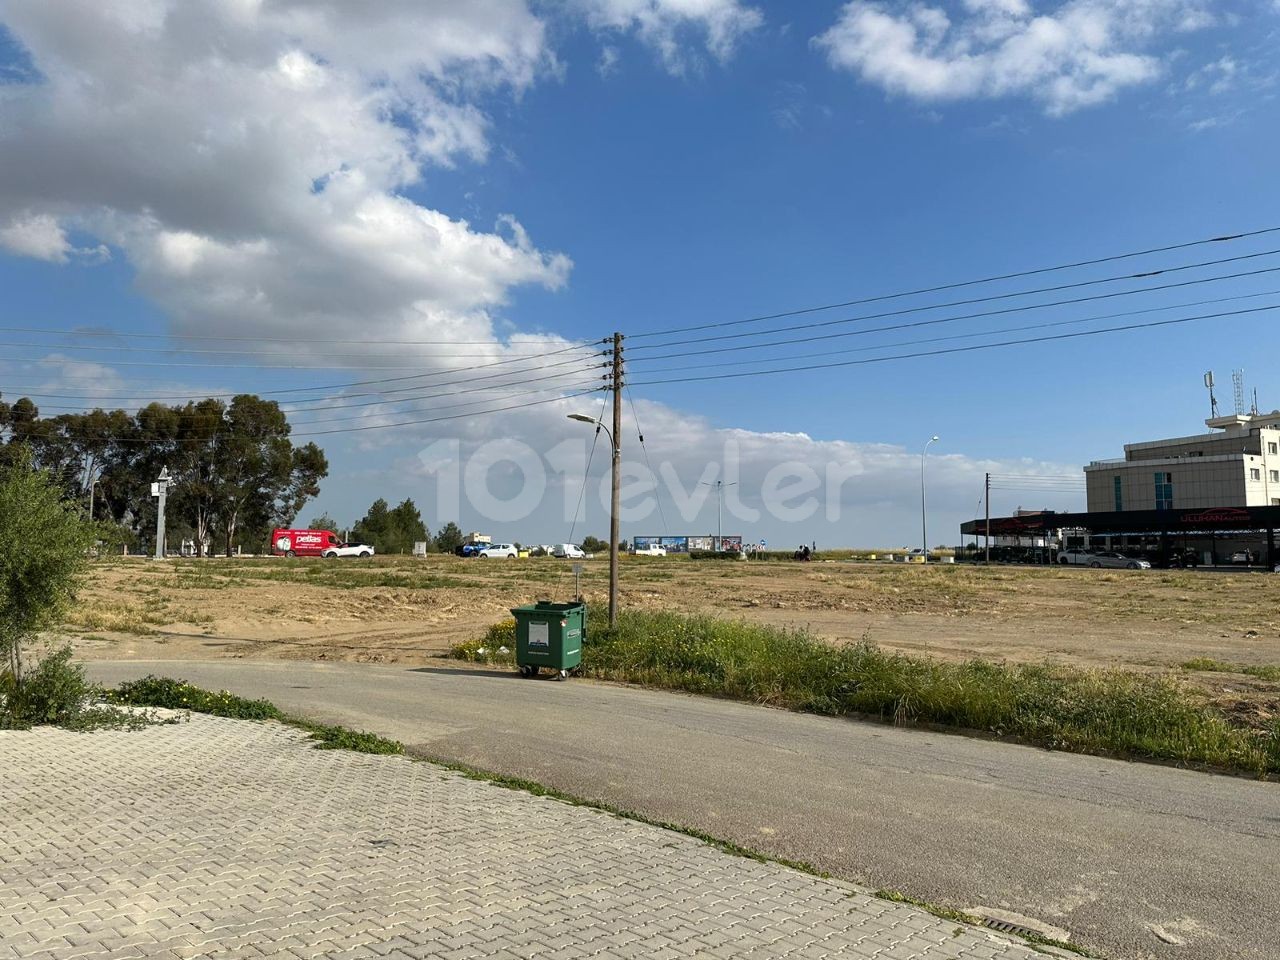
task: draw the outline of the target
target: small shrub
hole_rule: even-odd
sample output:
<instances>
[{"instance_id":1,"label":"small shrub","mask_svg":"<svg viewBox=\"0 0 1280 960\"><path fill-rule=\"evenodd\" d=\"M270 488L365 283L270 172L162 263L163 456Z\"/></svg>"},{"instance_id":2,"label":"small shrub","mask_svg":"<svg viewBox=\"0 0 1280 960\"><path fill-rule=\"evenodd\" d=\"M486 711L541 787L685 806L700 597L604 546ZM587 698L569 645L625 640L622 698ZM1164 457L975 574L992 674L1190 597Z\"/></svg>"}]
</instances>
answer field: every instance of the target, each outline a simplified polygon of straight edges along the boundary
<instances>
[{"instance_id":1,"label":"small shrub","mask_svg":"<svg viewBox=\"0 0 1280 960\"><path fill-rule=\"evenodd\" d=\"M150 675L139 680L125 682L105 695L110 702L190 711L238 719L259 720L284 718L282 712L268 701L247 699L224 691L213 692L191 685L185 681Z\"/></svg>"},{"instance_id":2,"label":"small shrub","mask_svg":"<svg viewBox=\"0 0 1280 960\"><path fill-rule=\"evenodd\" d=\"M499 664L510 664L514 662L516 624L514 619L509 618L489 626L483 639L462 641L453 645L450 652L452 658L476 663Z\"/></svg>"},{"instance_id":3,"label":"small shrub","mask_svg":"<svg viewBox=\"0 0 1280 960\"><path fill-rule=\"evenodd\" d=\"M33 669L27 671L21 684L15 682L12 674L7 671L0 675L0 728L25 729L41 725L54 725L73 730L84 731L109 727L135 729L157 722L153 715L104 706L99 703L104 692L86 678L83 665L71 662L72 652L70 646L64 646L44 656Z\"/></svg>"}]
</instances>

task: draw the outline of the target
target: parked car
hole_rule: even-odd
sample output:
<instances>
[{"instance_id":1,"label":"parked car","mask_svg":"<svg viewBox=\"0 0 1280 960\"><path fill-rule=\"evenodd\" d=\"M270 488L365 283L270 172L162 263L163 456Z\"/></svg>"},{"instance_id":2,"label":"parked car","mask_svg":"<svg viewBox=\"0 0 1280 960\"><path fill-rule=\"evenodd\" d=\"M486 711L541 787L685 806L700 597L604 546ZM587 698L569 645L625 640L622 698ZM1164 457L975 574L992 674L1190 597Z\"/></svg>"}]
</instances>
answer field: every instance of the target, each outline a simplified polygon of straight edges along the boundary
<instances>
[{"instance_id":1,"label":"parked car","mask_svg":"<svg viewBox=\"0 0 1280 960\"><path fill-rule=\"evenodd\" d=\"M475 555L481 558L517 558L519 553L518 549L515 545L507 543L494 543L486 546Z\"/></svg>"},{"instance_id":2,"label":"parked car","mask_svg":"<svg viewBox=\"0 0 1280 960\"><path fill-rule=\"evenodd\" d=\"M663 557L667 556L667 552L666 548L659 545L651 545L634 549L633 553L638 556L659 556Z\"/></svg>"},{"instance_id":3,"label":"parked car","mask_svg":"<svg viewBox=\"0 0 1280 960\"><path fill-rule=\"evenodd\" d=\"M1068 549L1058 552L1058 563L1062 565L1082 565L1089 566L1095 555L1092 551L1081 549Z\"/></svg>"},{"instance_id":4,"label":"parked car","mask_svg":"<svg viewBox=\"0 0 1280 960\"><path fill-rule=\"evenodd\" d=\"M563 543L555 545L552 552L553 556L563 559L584 559L588 556L580 547L574 544Z\"/></svg>"},{"instance_id":5,"label":"parked car","mask_svg":"<svg viewBox=\"0 0 1280 960\"><path fill-rule=\"evenodd\" d=\"M1100 552L1094 554L1089 562L1089 566L1095 568L1151 569L1151 563L1144 559L1134 558L1115 552Z\"/></svg>"},{"instance_id":6,"label":"parked car","mask_svg":"<svg viewBox=\"0 0 1280 960\"><path fill-rule=\"evenodd\" d=\"M1251 551L1247 550L1240 550L1232 553L1230 559L1230 563L1242 565L1251 565L1256 561Z\"/></svg>"},{"instance_id":7,"label":"parked car","mask_svg":"<svg viewBox=\"0 0 1280 960\"><path fill-rule=\"evenodd\" d=\"M908 560L923 558L926 560L934 559L934 555L933 551L928 551L922 548L914 548L906 554Z\"/></svg>"},{"instance_id":8,"label":"parked car","mask_svg":"<svg viewBox=\"0 0 1280 960\"><path fill-rule=\"evenodd\" d=\"M372 557L376 551L373 546L361 543L339 543L327 546L322 552L321 556L328 559L348 557Z\"/></svg>"}]
</instances>

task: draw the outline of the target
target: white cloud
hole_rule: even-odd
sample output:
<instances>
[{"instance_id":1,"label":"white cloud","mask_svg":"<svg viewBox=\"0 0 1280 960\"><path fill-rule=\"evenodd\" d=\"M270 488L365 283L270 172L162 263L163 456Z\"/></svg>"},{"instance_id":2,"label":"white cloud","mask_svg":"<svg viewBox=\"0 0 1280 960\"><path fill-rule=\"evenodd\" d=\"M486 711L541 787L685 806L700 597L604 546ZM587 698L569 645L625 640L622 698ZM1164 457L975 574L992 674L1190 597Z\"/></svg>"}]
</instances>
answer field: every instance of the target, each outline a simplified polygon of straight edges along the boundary
<instances>
[{"instance_id":1,"label":"white cloud","mask_svg":"<svg viewBox=\"0 0 1280 960\"><path fill-rule=\"evenodd\" d=\"M642 40L654 48L669 72L678 75L685 73L691 65L690 53L681 39L686 31L695 31L703 35L704 48L720 62L730 59L741 39L763 25L763 16L757 8L746 5L739 0L573 0L577 7L584 11L591 26L601 30L634 30Z\"/></svg>"},{"instance_id":2,"label":"white cloud","mask_svg":"<svg viewBox=\"0 0 1280 960\"><path fill-rule=\"evenodd\" d=\"M1050 115L1059 115L1110 100L1123 89L1151 82L1165 67L1159 50L1160 42L1181 33L1204 28L1214 21L1207 3L1200 0L1069 0L1049 10L1025 0L963 0L963 13L953 20L943 8L918 4L899 12L872 0L854 0L843 7L836 23L813 41L834 68L848 70L889 91L927 101L1026 96L1040 101Z\"/></svg>"},{"instance_id":3,"label":"white cloud","mask_svg":"<svg viewBox=\"0 0 1280 960\"><path fill-rule=\"evenodd\" d=\"M538 249L514 218L485 227L451 217L404 196L430 168L486 158L490 123L477 102L494 92L524 90L551 61L542 25L521 0L391 2L371 11L341 2L224 3L213 0L69 2L40 4L0 3L0 18L29 54L42 81L8 88L0 102L0 241L8 251L64 263L74 255L66 230L81 230L123 250L137 272L137 284L170 314L177 332L280 333L317 337L355 331L372 338L453 330L479 340L492 335L492 313L519 284L559 287L569 276L569 258Z\"/></svg>"}]
</instances>

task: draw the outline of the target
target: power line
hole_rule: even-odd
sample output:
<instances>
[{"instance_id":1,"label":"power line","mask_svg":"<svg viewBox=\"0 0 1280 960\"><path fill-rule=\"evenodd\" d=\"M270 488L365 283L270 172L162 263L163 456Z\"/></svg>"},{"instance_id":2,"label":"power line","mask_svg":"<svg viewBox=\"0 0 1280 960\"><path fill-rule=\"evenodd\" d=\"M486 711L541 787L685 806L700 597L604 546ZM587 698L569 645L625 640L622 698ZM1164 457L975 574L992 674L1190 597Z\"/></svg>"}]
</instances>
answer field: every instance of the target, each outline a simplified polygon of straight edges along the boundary
<instances>
[{"instance_id":1,"label":"power line","mask_svg":"<svg viewBox=\"0 0 1280 960\"><path fill-rule=\"evenodd\" d=\"M493 338L486 340L404 340L369 338L346 339L316 338L301 333L290 337L234 336L198 334L144 333L89 328L56 330L40 327L0 326L0 332L31 333L80 337L109 337L135 339L176 339L212 342L242 342L295 344L299 343L316 344L366 345L370 344L439 346L460 345L489 345L501 342ZM572 346L593 346L609 342L610 338L601 338L596 340L574 341ZM508 340L508 347L526 343L532 345L539 344L537 340Z\"/></svg>"},{"instance_id":2,"label":"power line","mask_svg":"<svg viewBox=\"0 0 1280 960\"><path fill-rule=\"evenodd\" d=\"M521 357L484 364L479 364L426 373L385 378L351 381L342 383L253 391L256 396L276 396L287 394L406 382L450 374L461 373L524 362L532 358ZM113 400L176 400L231 399L249 391L241 391L234 393L208 394L134 394L126 396L103 396L35 393L29 395L60 399ZM518 371L507 371L498 375L552 368L582 362L582 358L575 358L528 368ZM323 397L319 398L303 398L289 402L298 403L324 401L332 398ZM415 387L399 388L400 392L437 386L443 384L423 384ZM564 348L544 355L548 358L577 348ZM13 386L7 389L18 390L25 389ZM474 377L467 380L478 380L486 377ZM398 392L395 390L387 390L380 393ZM362 394L358 396L369 396L375 394Z\"/></svg>"},{"instance_id":3,"label":"power line","mask_svg":"<svg viewBox=\"0 0 1280 960\"><path fill-rule=\"evenodd\" d=\"M1084 331L952 348L821 364L812 364L755 371L641 381L635 382L636 386L717 380L793 372L805 372L815 370L878 363L923 357L976 351L1016 345L1080 338L1118 332L1168 326L1202 320L1259 313L1278 309L1275 305L1256 308L1105 328L1089 331Z\"/></svg>"},{"instance_id":4,"label":"power line","mask_svg":"<svg viewBox=\"0 0 1280 960\"><path fill-rule=\"evenodd\" d=\"M44 343L9 341L0 341L0 347L19 348L29 348L52 351L72 350L101 352L108 351L137 353L226 356L239 356L262 357L264 352L258 350L245 351L220 349L212 350L193 349L180 347L139 347L131 345L112 346L100 345ZM424 355L423 359L434 359L440 357L447 357L451 359L467 359L492 357L496 351L484 353L451 353L443 354L435 351L428 355ZM352 366L350 352L334 358L345 360L343 366ZM582 345L568 348L596 353L592 345ZM517 359L543 356L544 352L525 354ZM246 363L236 365L253 366L260 364ZM106 363L114 363L118 361L102 361ZM319 366L314 369L325 369ZM500 349L510 349L500 347L494 343ZM27 358L13 358L21 360Z\"/></svg>"},{"instance_id":5,"label":"power line","mask_svg":"<svg viewBox=\"0 0 1280 960\"><path fill-rule=\"evenodd\" d=\"M1280 254L1280 248L1266 251L1213 261L1209 261L1135 274L1096 279L989 296L908 308L833 320L818 321L743 333L708 336L635 347L634 350L653 350L667 347L716 341L733 340L808 329L821 328L894 316L902 316L953 307L974 305L1129 280L1253 259ZM1204 282L1236 278L1274 271L1279 268L1269 268L1263 270L1184 282L1180 284L1140 288L1135 291L1121 291L1110 296L1135 294ZM1005 312L1036 308L1032 306L1010 308ZM1092 299L1100 299L1109 295L1095 295ZM1061 303L1082 302L1067 299Z\"/></svg>"},{"instance_id":6,"label":"power line","mask_svg":"<svg viewBox=\"0 0 1280 960\"><path fill-rule=\"evenodd\" d=\"M713 362L702 361L692 365L649 368L645 373L675 372L683 370L730 366L738 366L744 363L761 363L814 358L853 353L861 353L900 347L978 338L1031 330L1048 329L1199 306L1212 305L1267 296L1280 296L1280 289L1256 293L1209 299L1093 316L943 336L893 342L860 347L791 355L763 360L733 360ZM861 331L838 336L851 336L918 326L922 324L912 323ZM672 354L671 357L694 356L701 352L686 354ZM950 322L964 317L929 322ZM726 348L723 353L746 348ZM663 359L658 357L636 358L646 360Z\"/></svg>"},{"instance_id":7,"label":"power line","mask_svg":"<svg viewBox=\"0 0 1280 960\"><path fill-rule=\"evenodd\" d=\"M608 388L595 387L576 393L568 394L467 413L381 424L296 433L289 433L288 439L361 432L427 424L483 416L496 413L522 409L589 395ZM224 434L216 429L212 433L197 437L167 437L145 438L120 436L116 435L98 438L112 443L130 444L173 445L187 443L207 443ZM19 436L21 440L40 439Z\"/></svg>"},{"instance_id":8,"label":"power line","mask_svg":"<svg viewBox=\"0 0 1280 960\"><path fill-rule=\"evenodd\" d=\"M1280 232L1280 225L1261 229L1152 248L1144 250L1005 274L853 300L780 312L737 320L678 327L629 335L629 340L760 322L788 317L921 295L1068 270L1217 243L1227 242Z\"/></svg>"}]
</instances>

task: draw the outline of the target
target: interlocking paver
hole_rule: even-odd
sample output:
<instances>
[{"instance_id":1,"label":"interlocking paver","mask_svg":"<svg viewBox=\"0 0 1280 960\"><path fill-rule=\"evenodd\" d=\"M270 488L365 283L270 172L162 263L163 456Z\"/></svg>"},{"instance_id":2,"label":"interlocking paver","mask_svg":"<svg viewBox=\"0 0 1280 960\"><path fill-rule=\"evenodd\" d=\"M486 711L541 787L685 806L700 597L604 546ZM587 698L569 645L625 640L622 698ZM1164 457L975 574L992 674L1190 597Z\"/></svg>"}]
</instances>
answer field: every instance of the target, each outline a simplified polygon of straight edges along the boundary
<instances>
[{"instance_id":1,"label":"interlocking paver","mask_svg":"<svg viewBox=\"0 0 1280 960\"><path fill-rule=\"evenodd\" d=\"M314 750L304 734L280 725L195 716L187 723L133 732L0 731L0 955L33 960L164 957L221 960L256 957L510 960L514 958L848 958L852 960L1018 960L1038 956L1026 946L948 922L782 866L732 856L687 837L585 808L511 791L404 758Z\"/></svg>"}]
</instances>

